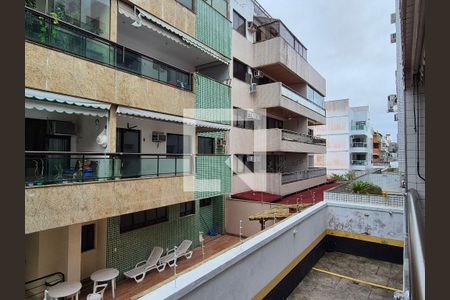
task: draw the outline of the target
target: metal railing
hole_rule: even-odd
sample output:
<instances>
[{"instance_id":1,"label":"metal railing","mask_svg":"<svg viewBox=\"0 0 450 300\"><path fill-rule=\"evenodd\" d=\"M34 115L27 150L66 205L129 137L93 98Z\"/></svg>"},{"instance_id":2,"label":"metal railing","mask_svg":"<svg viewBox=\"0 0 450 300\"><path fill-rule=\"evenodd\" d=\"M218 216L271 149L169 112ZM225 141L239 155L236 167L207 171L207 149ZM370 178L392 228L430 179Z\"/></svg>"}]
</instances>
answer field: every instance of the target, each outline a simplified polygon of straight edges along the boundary
<instances>
[{"instance_id":1,"label":"metal railing","mask_svg":"<svg viewBox=\"0 0 450 300\"><path fill-rule=\"evenodd\" d=\"M351 164L354 165L366 165L369 163L365 160L351 160Z\"/></svg>"},{"instance_id":2,"label":"metal railing","mask_svg":"<svg viewBox=\"0 0 450 300\"><path fill-rule=\"evenodd\" d=\"M326 168L312 168L310 169L301 171L289 172L285 172L281 173L281 180L282 184L285 184L293 182L307 179L326 175Z\"/></svg>"},{"instance_id":3,"label":"metal railing","mask_svg":"<svg viewBox=\"0 0 450 300\"><path fill-rule=\"evenodd\" d=\"M281 84L281 95L286 97L293 101L294 101L324 116L326 115L325 109L316 103L302 96L290 88L288 87L283 84Z\"/></svg>"},{"instance_id":4,"label":"metal railing","mask_svg":"<svg viewBox=\"0 0 450 300\"><path fill-rule=\"evenodd\" d=\"M192 73L179 69L115 43L58 19L52 17L41 13L33 9L25 8L25 39L31 41L102 64L135 74L153 80L165 83L180 89L185 90L192 91Z\"/></svg>"},{"instance_id":5,"label":"metal railing","mask_svg":"<svg viewBox=\"0 0 450 300\"><path fill-rule=\"evenodd\" d=\"M353 125L351 126L351 130L365 130L367 129L367 125L359 124L357 125Z\"/></svg>"},{"instance_id":6,"label":"metal railing","mask_svg":"<svg viewBox=\"0 0 450 300\"><path fill-rule=\"evenodd\" d=\"M367 143L365 142L352 142L351 146L352 144L352 147L356 148L354 147L363 147L363 148L367 147Z\"/></svg>"},{"instance_id":7,"label":"metal railing","mask_svg":"<svg viewBox=\"0 0 450 300\"><path fill-rule=\"evenodd\" d=\"M135 153L112 153L90 152L63 152L41 151L25 151L25 182L28 187L45 185L50 184L60 184L76 182L88 182L127 178L134 178L138 177L171 175L175 176L193 173L193 162L192 155L188 154L157 154Z\"/></svg>"},{"instance_id":8,"label":"metal railing","mask_svg":"<svg viewBox=\"0 0 450 300\"><path fill-rule=\"evenodd\" d=\"M56 272L42 277L25 282L24 287L25 294L23 299L36 299L38 296L40 300L43 298L44 290L49 287L53 286L61 282L65 282L65 275L61 272Z\"/></svg>"},{"instance_id":9,"label":"metal railing","mask_svg":"<svg viewBox=\"0 0 450 300\"><path fill-rule=\"evenodd\" d=\"M320 145L326 145L326 141L325 139L309 135L297 132L284 129L282 129L282 140L298 142L303 143L313 144Z\"/></svg>"},{"instance_id":10,"label":"metal railing","mask_svg":"<svg viewBox=\"0 0 450 300\"><path fill-rule=\"evenodd\" d=\"M416 190L410 189L407 194L406 198L405 213L405 230L404 273L403 284L404 282L403 295L399 299L425 300L425 241L424 230L425 222L419 196Z\"/></svg>"}]
</instances>

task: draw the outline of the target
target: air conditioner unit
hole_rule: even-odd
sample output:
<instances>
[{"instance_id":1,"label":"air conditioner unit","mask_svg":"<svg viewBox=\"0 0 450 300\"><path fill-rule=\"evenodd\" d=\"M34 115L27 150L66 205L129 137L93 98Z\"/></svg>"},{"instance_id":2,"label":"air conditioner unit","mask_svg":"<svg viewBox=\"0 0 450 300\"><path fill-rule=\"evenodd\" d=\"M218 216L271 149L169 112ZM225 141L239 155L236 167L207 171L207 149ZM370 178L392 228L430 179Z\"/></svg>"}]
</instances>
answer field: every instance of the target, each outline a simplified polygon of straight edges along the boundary
<instances>
[{"instance_id":1,"label":"air conditioner unit","mask_svg":"<svg viewBox=\"0 0 450 300\"><path fill-rule=\"evenodd\" d=\"M396 23L396 15L397 14L393 13L390 15L390 19L391 23L392 24Z\"/></svg>"},{"instance_id":2,"label":"air conditioner unit","mask_svg":"<svg viewBox=\"0 0 450 300\"><path fill-rule=\"evenodd\" d=\"M217 141L217 146L220 147L224 147L226 144L226 140L223 138L218 138Z\"/></svg>"},{"instance_id":3,"label":"air conditioner unit","mask_svg":"<svg viewBox=\"0 0 450 300\"><path fill-rule=\"evenodd\" d=\"M251 83L250 86L250 93L255 93L256 91L256 83Z\"/></svg>"},{"instance_id":4,"label":"air conditioner unit","mask_svg":"<svg viewBox=\"0 0 450 300\"><path fill-rule=\"evenodd\" d=\"M248 21L247 24L247 29L251 32L256 32L257 28L256 24L254 22L250 21Z\"/></svg>"},{"instance_id":5,"label":"air conditioner unit","mask_svg":"<svg viewBox=\"0 0 450 300\"><path fill-rule=\"evenodd\" d=\"M397 97L394 93L393 95L389 95L388 98L388 112L394 112L396 111L397 101Z\"/></svg>"},{"instance_id":6,"label":"air conditioner unit","mask_svg":"<svg viewBox=\"0 0 450 300\"><path fill-rule=\"evenodd\" d=\"M248 83L252 83L253 78L251 77L253 77L251 71L250 71L246 73L245 74L245 81Z\"/></svg>"},{"instance_id":7,"label":"air conditioner unit","mask_svg":"<svg viewBox=\"0 0 450 300\"><path fill-rule=\"evenodd\" d=\"M254 77L257 78L263 78L264 75L263 75L262 71L258 70L255 70L254 73Z\"/></svg>"},{"instance_id":8,"label":"air conditioner unit","mask_svg":"<svg viewBox=\"0 0 450 300\"><path fill-rule=\"evenodd\" d=\"M390 36L391 43L396 43L396 33L392 33Z\"/></svg>"},{"instance_id":9,"label":"air conditioner unit","mask_svg":"<svg viewBox=\"0 0 450 300\"><path fill-rule=\"evenodd\" d=\"M166 136L163 132L153 131L152 134L152 142L165 142L166 140Z\"/></svg>"},{"instance_id":10,"label":"air conditioner unit","mask_svg":"<svg viewBox=\"0 0 450 300\"><path fill-rule=\"evenodd\" d=\"M49 133L53 135L74 135L76 134L75 125L74 123L66 121L50 121L49 124Z\"/></svg>"}]
</instances>

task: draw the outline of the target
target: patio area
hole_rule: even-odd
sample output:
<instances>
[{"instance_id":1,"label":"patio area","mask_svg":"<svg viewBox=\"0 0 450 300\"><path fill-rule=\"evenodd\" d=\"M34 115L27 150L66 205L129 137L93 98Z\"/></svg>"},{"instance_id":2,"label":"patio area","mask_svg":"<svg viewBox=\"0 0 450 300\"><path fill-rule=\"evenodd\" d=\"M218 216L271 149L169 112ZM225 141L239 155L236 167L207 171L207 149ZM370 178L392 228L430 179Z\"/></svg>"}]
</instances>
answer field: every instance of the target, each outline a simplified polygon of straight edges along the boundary
<instances>
[{"instance_id":1,"label":"patio area","mask_svg":"<svg viewBox=\"0 0 450 300\"><path fill-rule=\"evenodd\" d=\"M104 300L109 300L113 299L118 300L133 299L133 297L144 292L174 276L174 269L167 266L164 271L160 272L153 270L147 273L146 277L141 283L137 283L132 279L126 278L116 283L115 298L112 299L111 284L108 285L104 295ZM205 254L203 259L201 247L194 248L192 257L188 260L183 258L177 261L177 275L188 269L194 268L205 260L207 260L218 253L239 243L239 237L228 235L220 235L215 237L205 236L204 248ZM91 281L84 283L80 295L80 299L86 299L87 295L92 292L93 285Z\"/></svg>"}]
</instances>

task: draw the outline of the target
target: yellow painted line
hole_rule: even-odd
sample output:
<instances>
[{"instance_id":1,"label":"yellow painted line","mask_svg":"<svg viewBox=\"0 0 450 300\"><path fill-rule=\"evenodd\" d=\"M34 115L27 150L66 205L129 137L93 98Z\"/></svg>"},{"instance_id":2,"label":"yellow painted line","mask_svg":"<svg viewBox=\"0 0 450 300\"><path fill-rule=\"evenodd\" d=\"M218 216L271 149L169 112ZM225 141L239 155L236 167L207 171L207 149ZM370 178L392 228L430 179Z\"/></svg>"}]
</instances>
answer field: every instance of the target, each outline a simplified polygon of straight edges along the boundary
<instances>
[{"instance_id":1,"label":"yellow painted line","mask_svg":"<svg viewBox=\"0 0 450 300\"><path fill-rule=\"evenodd\" d=\"M382 244L399 247L404 247L404 242L403 240L399 240L389 239L373 236L366 235L337 230L327 230L327 234L329 235L348 238L353 239Z\"/></svg>"},{"instance_id":2,"label":"yellow painted line","mask_svg":"<svg viewBox=\"0 0 450 300\"><path fill-rule=\"evenodd\" d=\"M317 268L313 267L312 270L313 270L327 274L342 278L356 282L372 286L389 290L396 292L401 290L391 287L385 286L378 284L361 280L343 275L332 272Z\"/></svg>"},{"instance_id":3,"label":"yellow painted line","mask_svg":"<svg viewBox=\"0 0 450 300\"><path fill-rule=\"evenodd\" d=\"M251 299L258 300L262 299L269 294L270 291L289 274L290 271L299 264L299 262L303 260L319 243L326 235L326 230L320 235L299 255L287 266L277 275L259 292Z\"/></svg>"}]
</instances>

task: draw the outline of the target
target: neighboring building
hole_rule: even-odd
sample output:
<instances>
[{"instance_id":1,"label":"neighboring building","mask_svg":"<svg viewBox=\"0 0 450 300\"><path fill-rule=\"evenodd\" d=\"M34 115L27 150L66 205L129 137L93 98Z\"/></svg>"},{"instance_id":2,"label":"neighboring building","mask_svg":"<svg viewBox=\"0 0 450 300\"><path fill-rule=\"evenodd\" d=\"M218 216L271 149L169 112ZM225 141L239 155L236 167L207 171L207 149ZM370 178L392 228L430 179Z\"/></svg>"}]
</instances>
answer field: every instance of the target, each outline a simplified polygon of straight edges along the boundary
<instances>
[{"instance_id":1,"label":"neighboring building","mask_svg":"<svg viewBox=\"0 0 450 300\"><path fill-rule=\"evenodd\" d=\"M231 174L227 143L231 117L231 87L227 85L231 60L231 23L229 19L227 1L161 1L111 1L107 0L77 1L38 1L24 1L33 7L25 7L25 121L26 125L25 180L25 282L56 272L62 272L69 281L88 279L92 272L104 267L115 267L121 273L147 258L153 246L172 248L186 238L192 241L195 248L199 243L199 231L207 232L212 229L224 234L224 195L230 192Z\"/></svg>"},{"instance_id":2,"label":"neighboring building","mask_svg":"<svg viewBox=\"0 0 450 300\"><path fill-rule=\"evenodd\" d=\"M350 107L348 99L328 101L325 103L327 114L326 125L316 126L315 131L316 135L326 139L327 153L320 155L315 155L314 160L314 167L327 167L327 175L337 174L341 175L351 171L364 172L371 168L372 152L372 130L370 126L369 110L369 106L354 107Z\"/></svg>"},{"instance_id":3,"label":"neighboring building","mask_svg":"<svg viewBox=\"0 0 450 300\"><path fill-rule=\"evenodd\" d=\"M233 127L230 134L231 138L230 151L233 157L233 179L232 190L233 194L250 191L262 191L283 196L321 184L326 182L326 172L324 168L311 168L310 155L326 152L325 141L310 134L310 126L325 124L324 98L326 91L326 81L311 65L307 59L307 50L301 42L281 21L270 16L255 0L233 0L230 7L233 23L232 38L233 76L232 83Z\"/></svg>"},{"instance_id":4,"label":"neighboring building","mask_svg":"<svg viewBox=\"0 0 450 300\"><path fill-rule=\"evenodd\" d=\"M396 75L397 83L398 123L398 153L399 169L405 180L407 188L417 190L423 205L423 215L425 208L425 200L426 196L425 189L425 112L426 108L425 101L425 38L424 11L425 1L421 0L404 0L402 1L396 1L396 31L397 65Z\"/></svg>"},{"instance_id":5,"label":"neighboring building","mask_svg":"<svg viewBox=\"0 0 450 300\"><path fill-rule=\"evenodd\" d=\"M379 163L384 161L382 157L382 143L383 135L380 133L376 131L374 131L373 134L373 144L372 159L372 163Z\"/></svg>"}]
</instances>

